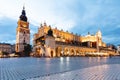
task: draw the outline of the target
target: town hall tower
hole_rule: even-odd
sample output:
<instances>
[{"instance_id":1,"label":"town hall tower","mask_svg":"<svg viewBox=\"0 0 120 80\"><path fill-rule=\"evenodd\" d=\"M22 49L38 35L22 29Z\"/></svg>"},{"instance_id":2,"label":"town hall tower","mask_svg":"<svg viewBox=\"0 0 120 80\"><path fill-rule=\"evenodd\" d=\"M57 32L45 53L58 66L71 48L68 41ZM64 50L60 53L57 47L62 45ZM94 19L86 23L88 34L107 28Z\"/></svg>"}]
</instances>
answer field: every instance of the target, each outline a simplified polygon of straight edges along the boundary
<instances>
[{"instance_id":1,"label":"town hall tower","mask_svg":"<svg viewBox=\"0 0 120 80\"><path fill-rule=\"evenodd\" d=\"M25 10L25 9L24 5L23 8L22 12L20 16L17 24L18 24L16 31L16 52L23 52L24 51L24 47L28 44L30 44L30 35L29 22L28 22Z\"/></svg>"}]
</instances>

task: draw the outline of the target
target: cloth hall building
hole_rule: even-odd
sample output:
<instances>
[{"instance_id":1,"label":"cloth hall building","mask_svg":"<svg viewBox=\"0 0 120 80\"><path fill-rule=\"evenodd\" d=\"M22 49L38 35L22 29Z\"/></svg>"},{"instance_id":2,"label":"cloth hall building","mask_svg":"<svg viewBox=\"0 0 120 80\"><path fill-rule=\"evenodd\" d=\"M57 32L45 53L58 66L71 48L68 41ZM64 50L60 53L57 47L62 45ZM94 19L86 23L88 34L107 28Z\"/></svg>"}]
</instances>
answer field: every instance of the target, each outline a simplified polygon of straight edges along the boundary
<instances>
[{"instance_id":1,"label":"cloth hall building","mask_svg":"<svg viewBox=\"0 0 120 80\"><path fill-rule=\"evenodd\" d=\"M84 36L80 36L76 34L71 33L67 31L66 32L62 30L58 30L57 28L51 28L51 26L48 26L45 22L43 25L42 23L38 29L38 32L34 34L33 43L33 47L34 55L37 56L55 57L66 56L85 56L85 55L90 53L93 54L97 54L99 52L100 55L103 55L104 53L108 55L116 53L115 52L115 51L111 49L107 49L106 46L106 45L102 40L102 34L100 30L97 31L95 35L91 35L89 32L88 35Z\"/></svg>"}]
</instances>

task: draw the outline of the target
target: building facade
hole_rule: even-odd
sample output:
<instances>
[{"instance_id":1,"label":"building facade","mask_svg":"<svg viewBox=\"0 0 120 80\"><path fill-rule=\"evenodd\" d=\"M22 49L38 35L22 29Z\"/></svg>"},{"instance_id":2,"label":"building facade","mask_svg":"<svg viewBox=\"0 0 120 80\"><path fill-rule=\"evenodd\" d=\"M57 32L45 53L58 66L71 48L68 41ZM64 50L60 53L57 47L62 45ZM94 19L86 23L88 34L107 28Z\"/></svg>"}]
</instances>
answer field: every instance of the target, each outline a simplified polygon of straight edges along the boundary
<instances>
[{"instance_id":1,"label":"building facade","mask_svg":"<svg viewBox=\"0 0 120 80\"><path fill-rule=\"evenodd\" d=\"M13 45L6 43L0 43L0 50L1 54L3 52L9 53L12 53L13 49Z\"/></svg>"},{"instance_id":2,"label":"building facade","mask_svg":"<svg viewBox=\"0 0 120 80\"><path fill-rule=\"evenodd\" d=\"M80 36L76 34L70 33L67 31L66 32L62 30L57 30L59 29L56 28L52 29L53 33L54 38L55 36L55 41L65 42L69 42L67 43L72 42L84 42L82 43L86 42L89 43L87 42L91 42L91 45L88 46L94 47L92 46L96 46L98 40L98 46L105 46L107 45L103 42L102 41L102 34L100 30L94 35L90 35L88 32L88 35L84 36ZM38 30L38 34L37 32L34 36L34 39L39 37L42 36L46 35L51 26L47 26L47 25L45 22L43 26L42 23L39 29Z\"/></svg>"},{"instance_id":3,"label":"building facade","mask_svg":"<svg viewBox=\"0 0 120 80\"><path fill-rule=\"evenodd\" d=\"M88 53L94 53L99 52L103 50L103 51L105 51L101 48L106 47L106 45L102 40L102 34L100 30L94 35L90 35L88 32L88 35L84 36L74 35L76 34L70 33L67 31L66 32L62 30L58 30L57 28L53 28L53 29L45 23L44 24L40 24L42 25L40 26L37 33L35 35L34 33L33 46L33 50L35 55L40 56L56 57L57 55L57 57L64 56L75 56L84 55ZM110 52L112 53L111 50ZM107 51L109 51L108 49Z\"/></svg>"},{"instance_id":4,"label":"building facade","mask_svg":"<svg viewBox=\"0 0 120 80\"><path fill-rule=\"evenodd\" d=\"M16 52L23 52L24 50L24 48L26 44L30 44L30 35L29 22L28 22L25 10L24 6L22 12L22 14L20 16L17 24L18 24L16 32L16 44L15 48Z\"/></svg>"}]
</instances>

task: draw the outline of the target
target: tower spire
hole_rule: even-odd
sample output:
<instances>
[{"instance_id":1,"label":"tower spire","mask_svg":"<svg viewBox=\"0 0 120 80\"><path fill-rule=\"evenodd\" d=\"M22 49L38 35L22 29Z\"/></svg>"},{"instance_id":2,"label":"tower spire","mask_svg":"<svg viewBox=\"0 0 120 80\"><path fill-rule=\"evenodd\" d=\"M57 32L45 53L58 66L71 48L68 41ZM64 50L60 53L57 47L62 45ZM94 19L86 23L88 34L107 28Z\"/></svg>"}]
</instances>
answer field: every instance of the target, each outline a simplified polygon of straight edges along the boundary
<instances>
[{"instance_id":1,"label":"tower spire","mask_svg":"<svg viewBox=\"0 0 120 80\"><path fill-rule=\"evenodd\" d=\"M26 14L25 10L25 6L23 6L22 15L24 15L25 17Z\"/></svg>"},{"instance_id":2,"label":"tower spire","mask_svg":"<svg viewBox=\"0 0 120 80\"><path fill-rule=\"evenodd\" d=\"M46 21L44 21L44 26L47 26Z\"/></svg>"},{"instance_id":3,"label":"tower spire","mask_svg":"<svg viewBox=\"0 0 120 80\"><path fill-rule=\"evenodd\" d=\"M25 10L25 6L23 4L23 8L20 18L20 20L27 22L27 18Z\"/></svg>"},{"instance_id":4,"label":"tower spire","mask_svg":"<svg viewBox=\"0 0 120 80\"><path fill-rule=\"evenodd\" d=\"M25 10L25 2L23 5L23 10Z\"/></svg>"},{"instance_id":5,"label":"tower spire","mask_svg":"<svg viewBox=\"0 0 120 80\"><path fill-rule=\"evenodd\" d=\"M25 6L23 4L23 10L25 10Z\"/></svg>"}]
</instances>

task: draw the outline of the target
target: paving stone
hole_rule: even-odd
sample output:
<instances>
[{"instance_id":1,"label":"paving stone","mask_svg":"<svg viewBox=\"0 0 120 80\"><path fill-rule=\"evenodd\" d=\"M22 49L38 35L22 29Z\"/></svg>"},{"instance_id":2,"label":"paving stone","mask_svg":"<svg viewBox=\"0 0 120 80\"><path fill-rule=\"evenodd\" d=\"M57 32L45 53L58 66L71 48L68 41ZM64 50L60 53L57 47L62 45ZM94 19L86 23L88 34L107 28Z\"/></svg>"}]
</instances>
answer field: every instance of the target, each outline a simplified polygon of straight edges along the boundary
<instances>
[{"instance_id":1,"label":"paving stone","mask_svg":"<svg viewBox=\"0 0 120 80\"><path fill-rule=\"evenodd\" d=\"M66 72L62 73L55 74L47 76L35 78L29 79L26 80L120 80L120 71L119 73L120 69L120 64L111 64L109 65L104 65L92 67L83 69L81 69L73 71Z\"/></svg>"},{"instance_id":2,"label":"paving stone","mask_svg":"<svg viewBox=\"0 0 120 80\"><path fill-rule=\"evenodd\" d=\"M77 63L75 64L74 58L72 61L70 61L74 63L68 66L74 66L74 65L78 64L80 68L74 69L69 70L70 67L66 68L66 66L62 65L64 69L60 71L57 71L59 67L61 70L61 64L58 65L59 59L52 59L52 61L48 63L46 68L43 67L47 65L43 63L46 63L45 60L33 58L25 58L27 59L19 58L20 59L15 58L13 59L0 59L0 80L120 80L120 63L116 64L113 62L112 62L113 60L110 61L115 64L102 64L90 66L89 67L87 63L81 63L80 65ZM86 67L82 68L84 67L82 66L88 66ZM52 68L54 70L49 70ZM43 74L46 72L48 74ZM120 61L118 58L117 61ZM93 65L92 64L88 64L91 65ZM92 63L94 64L96 63ZM97 62L96 64L98 64ZM36 61L37 60L39 61Z\"/></svg>"}]
</instances>

